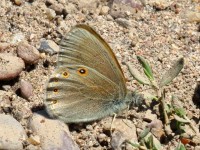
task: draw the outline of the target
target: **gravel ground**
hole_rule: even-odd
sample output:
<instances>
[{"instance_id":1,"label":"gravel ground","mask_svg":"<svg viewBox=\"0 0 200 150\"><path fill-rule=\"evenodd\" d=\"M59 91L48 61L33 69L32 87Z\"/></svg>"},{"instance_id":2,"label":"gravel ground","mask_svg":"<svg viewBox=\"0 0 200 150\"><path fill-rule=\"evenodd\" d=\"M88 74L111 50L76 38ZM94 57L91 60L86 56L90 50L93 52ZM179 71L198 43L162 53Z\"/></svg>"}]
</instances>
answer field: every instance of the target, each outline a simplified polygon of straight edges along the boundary
<instances>
[{"instance_id":1,"label":"gravel ground","mask_svg":"<svg viewBox=\"0 0 200 150\"><path fill-rule=\"evenodd\" d=\"M68 33L71 28L77 24L86 24L94 28L105 40L112 48L122 68L127 79L127 87L132 90L136 89L140 92L149 90L147 86L141 86L131 75L125 63L133 63L136 68L141 69L135 55L141 55L147 60L153 69L155 77L158 78L180 57L184 57L185 63L184 68L175 80L168 86L166 86L166 99L169 104L172 95L176 95L180 100L181 104L186 111L189 118L199 134L200 130L200 124L199 120L200 116L200 99L194 101L193 96L198 94L198 89L195 94L195 89L200 79L200 1L198 0L135 0L86 0L88 1L69 0L1 0L0 5L0 111L1 115L6 114L12 116L11 120L16 119L19 124L16 126L22 126L25 132L19 127L23 137L23 140L20 145L16 137L16 144L6 143L4 140L0 141L5 144L0 145L0 149L45 149L56 148L51 139L47 145L44 137L49 137L49 131L43 132L36 128L39 123L33 120L33 112L43 110L46 84L49 78L56 66L57 55L59 42L64 35ZM75 146L67 149L94 149L98 150L103 149L116 149L121 141L123 149L134 149L128 143L124 144L122 138L132 141L137 141L137 135L147 124L155 119L161 120L159 116L154 114L153 109L149 109L145 106L142 110L136 107L130 109L127 113L118 115L122 117L127 116L132 129L120 130L120 128L127 129L120 120L116 119L115 128L119 128L119 133L124 133L121 139L116 131L111 137L109 129L112 117L108 117L104 119L90 123L78 124L69 125L69 133L61 122L63 130L55 131L56 135L64 133L64 138L56 139L61 141L67 137L74 139L64 145L61 149L65 149L70 142ZM179 136L174 132L171 139L165 139L162 143L163 149L173 149L179 144ZM200 139L192 141L185 146L189 149L200 149ZM0 131L7 129L3 126L9 121L0 122ZM47 123L47 127L51 128L51 123ZM7 132L14 132L8 128ZM34 112L35 118L39 117Z\"/></svg>"}]
</instances>

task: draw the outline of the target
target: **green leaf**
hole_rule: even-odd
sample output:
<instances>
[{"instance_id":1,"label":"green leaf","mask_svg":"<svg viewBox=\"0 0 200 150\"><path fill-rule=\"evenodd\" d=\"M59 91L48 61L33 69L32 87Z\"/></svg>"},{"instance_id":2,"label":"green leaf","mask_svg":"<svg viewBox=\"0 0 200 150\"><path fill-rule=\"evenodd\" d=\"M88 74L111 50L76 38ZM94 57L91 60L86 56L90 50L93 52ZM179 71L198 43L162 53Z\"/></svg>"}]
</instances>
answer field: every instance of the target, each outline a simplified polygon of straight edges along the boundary
<instances>
[{"instance_id":1,"label":"green leaf","mask_svg":"<svg viewBox=\"0 0 200 150\"><path fill-rule=\"evenodd\" d=\"M166 104L165 107L165 109L168 114L171 113L172 107L170 104Z\"/></svg>"},{"instance_id":2,"label":"green leaf","mask_svg":"<svg viewBox=\"0 0 200 150\"><path fill-rule=\"evenodd\" d=\"M145 141L146 145L149 149L156 150L162 150L162 147L160 141L154 136L150 133L145 137Z\"/></svg>"},{"instance_id":3,"label":"green leaf","mask_svg":"<svg viewBox=\"0 0 200 150\"><path fill-rule=\"evenodd\" d=\"M153 138L152 133L148 138L147 143L150 149L151 148L152 150L153 146Z\"/></svg>"},{"instance_id":4,"label":"green leaf","mask_svg":"<svg viewBox=\"0 0 200 150\"><path fill-rule=\"evenodd\" d=\"M147 85L151 85L151 82L146 78L141 74L143 73L140 73L137 69L132 66L134 65L128 64L127 65L129 70L131 74L139 83Z\"/></svg>"},{"instance_id":5,"label":"green leaf","mask_svg":"<svg viewBox=\"0 0 200 150\"><path fill-rule=\"evenodd\" d=\"M158 150L162 150L162 147L160 142L154 135L153 138L153 149Z\"/></svg>"},{"instance_id":6,"label":"green leaf","mask_svg":"<svg viewBox=\"0 0 200 150\"><path fill-rule=\"evenodd\" d=\"M174 108L174 110L176 114L177 115L181 117L185 116L186 114L185 110L183 109L185 108Z\"/></svg>"},{"instance_id":7,"label":"green leaf","mask_svg":"<svg viewBox=\"0 0 200 150\"><path fill-rule=\"evenodd\" d=\"M179 108L183 108L183 106L179 99L177 99L179 98L173 95L172 96L171 104L174 109Z\"/></svg>"},{"instance_id":8,"label":"green leaf","mask_svg":"<svg viewBox=\"0 0 200 150\"><path fill-rule=\"evenodd\" d=\"M133 147L138 148L140 147L140 144L136 142L134 143L128 140L126 142L133 146Z\"/></svg>"},{"instance_id":9,"label":"green leaf","mask_svg":"<svg viewBox=\"0 0 200 150\"><path fill-rule=\"evenodd\" d=\"M178 145L175 149L176 150L186 150L185 146L184 146L180 141Z\"/></svg>"},{"instance_id":10,"label":"green leaf","mask_svg":"<svg viewBox=\"0 0 200 150\"><path fill-rule=\"evenodd\" d=\"M154 79L153 75L152 70L148 62L141 56L137 56L138 61L139 61L142 66L144 70L144 72L149 79L150 80L154 80Z\"/></svg>"},{"instance_id":11,"label":"green leaf","mask_svg":"<svg viewBox=\"0 0 200 150\"><path fill-rule=\"evenodd\" d=\"M178 59L170 69L163 75L161 80L160 81L160 82L159 86L160 88L166 85L172 81L176 76L177 78L177 76L180 72L182 69L184 65L184 58L179 58L181 59Z\"/></svg>"},{"instance_id":12,"label":"green leaf","mask_svg":"<svg viewBox=\"0 0 200 150\"><path fill-rule=\"evenodd\" d=\"M179 117L184 117L186 115L186 111L184 109L182 104L178 98L176 96L172 95L172 99L171 104L173 108L174 112L175 110L176 115L181 116Z\"/></svg>"},{"instance_id":13,"label":"green leaf","mask_svg":"<svg viewBox=\"0 0 200 150\"><path fill-rule=\"evenodd\" d=\"M180 117L177 115L173 115L175 120L179 121L177 122L186 123L190 123L190 120L185 119Z\"/></svg>"},{"instance_id":14,"label":"green leaf","mask_svg":"<svg viewBox=\"0 0 200 150\"><path fill-rule=\"evenodd\" d=\"M139 140L143 139L150 131L150 128L145 128L143 132L142 133L141 132L139 136Z\"/></svg>"}]
</instances>

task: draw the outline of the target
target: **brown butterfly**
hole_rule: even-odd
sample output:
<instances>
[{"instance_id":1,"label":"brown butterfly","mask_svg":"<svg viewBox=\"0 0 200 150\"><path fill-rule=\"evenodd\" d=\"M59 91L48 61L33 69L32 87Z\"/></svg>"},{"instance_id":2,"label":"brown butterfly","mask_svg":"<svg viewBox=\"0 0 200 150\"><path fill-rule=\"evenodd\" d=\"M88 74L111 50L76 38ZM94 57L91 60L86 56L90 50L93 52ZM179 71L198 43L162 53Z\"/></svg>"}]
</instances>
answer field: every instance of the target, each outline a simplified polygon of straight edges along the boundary
<instances>
[{"instance_id":1,"label":"brown butterfly","mask_svg":"<svg viewBox=\"0 0 200 150\"><path fill-rule=\"evenodd\" d=\"M57 68L50 78L46 91L46 98L45 102L47 110L50 115L54 117L62 120L67 123L80 122L86 122L96 120L112 114L124 109L127 108L131 101L132 96L131 92L126 89L125 80L122 70L114 54L108 44L90 27L86 25L77 25L69 32L67 36L63 38L60 44L61 50L59 53L58 58Z\"/></svg>"}]
</instances>

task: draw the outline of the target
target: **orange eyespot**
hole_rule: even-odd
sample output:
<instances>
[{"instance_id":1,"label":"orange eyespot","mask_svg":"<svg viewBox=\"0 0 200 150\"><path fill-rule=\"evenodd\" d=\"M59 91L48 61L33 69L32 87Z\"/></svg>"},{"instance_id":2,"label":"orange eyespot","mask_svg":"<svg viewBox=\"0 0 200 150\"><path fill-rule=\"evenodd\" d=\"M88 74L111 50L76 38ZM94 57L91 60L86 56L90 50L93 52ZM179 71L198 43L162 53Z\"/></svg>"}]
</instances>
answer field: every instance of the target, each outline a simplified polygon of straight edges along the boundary
<instances>
[{"instance_id":1,"label":"orange eyespot","mask_svg":"<svg viewBox=\"0 0 200 150\"><path fill-rule=\"evenodd\" d=\"M69 73L65 71L65 72L62 73L62 76L66 78L69 76Z\"/></svg>"},{"instance_id":2,"label":"orange eyespot","mask_svg":"<svg viewBox=\"0 0 200 150\"><path fill-rule=\"evenodd\" d=\"M77 72L78 72L78 74L82 76L86 76L88 74L88 70L85 68L79 68Z\"/></svg>"},{"instance_id":3,"label":"orange eyespot","mask_svg":"<svg viewBox=\"0 0 200 150\"><path fill-rule=\"evenodd\" d=\"M52 104L56 104L57 102L57 100L52 100Z\"/></svg>"},{"instance_id":4,"label":"orange eyespot","mask_svg":"<svg viewBox=\"0 0 200 150\"><path fill-rule=\"evenodd\" d=\"M56 93L58 92L58 89L55 89L53 90L55 94Z\"/></svg>"},{"instance_id":5,"label":"orange eyespot","mask_svg":"<svg viewBox=\"0 0 200 150\"><path fill-rule=\"evenodd\" d=\"M54 78L54 82L58 82L58 81L57 77L55 80Z\"/></svg>"}]
</instances>

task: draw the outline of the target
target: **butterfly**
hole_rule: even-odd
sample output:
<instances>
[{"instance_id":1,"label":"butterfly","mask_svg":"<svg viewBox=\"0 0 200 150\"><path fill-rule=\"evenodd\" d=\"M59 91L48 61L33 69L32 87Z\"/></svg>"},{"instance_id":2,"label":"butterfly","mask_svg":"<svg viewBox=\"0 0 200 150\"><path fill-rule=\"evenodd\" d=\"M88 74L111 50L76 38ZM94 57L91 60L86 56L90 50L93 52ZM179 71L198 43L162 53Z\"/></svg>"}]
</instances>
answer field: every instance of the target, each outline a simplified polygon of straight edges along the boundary
<instances>
[{"instance_id":1,"label":"butterfly","mask_svg":"<svg viewBox=\"0 0 200 150\"><path fill-rule=\"evenodd\" d=\"M71 30L60 42L60 51L58 55L57 67L54 72L50 77L46 90L46 95L45 104L48 114L53 117L61 120L66 123L70 123L87 122L97 120L112 114L120 111L128 107L131 102L132 93L127 90L125 83L125 78L122 70L111 48L110 47L97 32L90 27L86 25L80 25L74 26Z\"/></svg>"}]
</instances>

